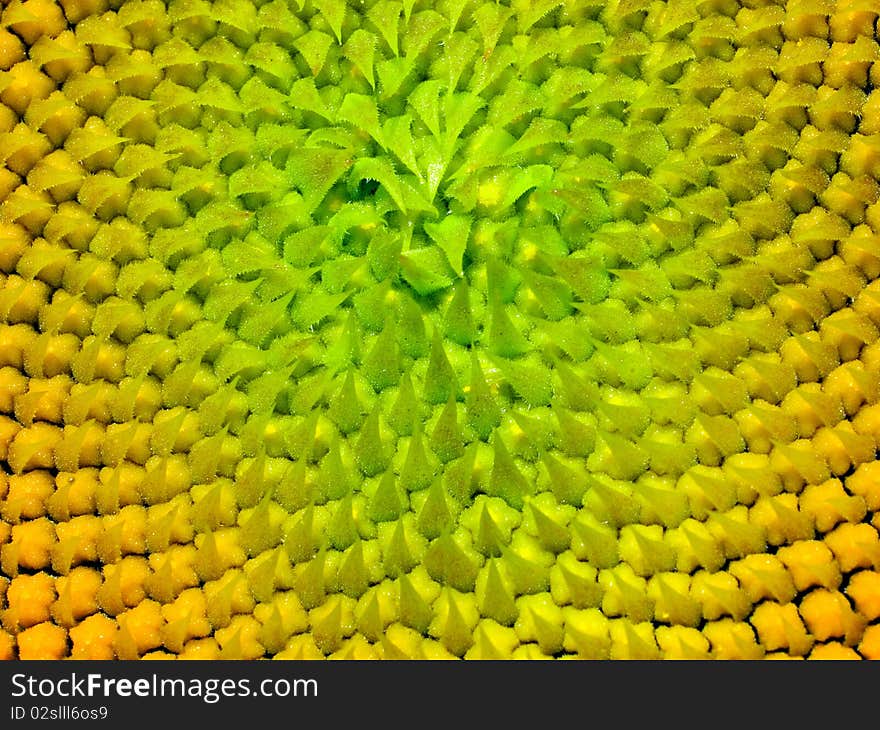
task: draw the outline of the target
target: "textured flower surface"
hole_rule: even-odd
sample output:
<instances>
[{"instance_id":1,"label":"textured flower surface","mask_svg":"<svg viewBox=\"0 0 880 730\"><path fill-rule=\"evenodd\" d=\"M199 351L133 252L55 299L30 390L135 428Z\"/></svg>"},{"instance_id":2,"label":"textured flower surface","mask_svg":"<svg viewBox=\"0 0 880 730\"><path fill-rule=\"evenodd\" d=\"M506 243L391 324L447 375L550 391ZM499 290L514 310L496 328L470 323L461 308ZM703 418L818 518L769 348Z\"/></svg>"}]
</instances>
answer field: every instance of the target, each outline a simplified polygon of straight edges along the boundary
<instances>
[{"instance_id":1,"label":"textured flower surface","mask_svg":"<svg viewBox=\"0 0 880 730\"><path fill-rule=\"evenodd\" d=\"M77 658L880 658L880 87L877 0L7 0L0 20L0 658Z\"/></svg>"}]
</instances>

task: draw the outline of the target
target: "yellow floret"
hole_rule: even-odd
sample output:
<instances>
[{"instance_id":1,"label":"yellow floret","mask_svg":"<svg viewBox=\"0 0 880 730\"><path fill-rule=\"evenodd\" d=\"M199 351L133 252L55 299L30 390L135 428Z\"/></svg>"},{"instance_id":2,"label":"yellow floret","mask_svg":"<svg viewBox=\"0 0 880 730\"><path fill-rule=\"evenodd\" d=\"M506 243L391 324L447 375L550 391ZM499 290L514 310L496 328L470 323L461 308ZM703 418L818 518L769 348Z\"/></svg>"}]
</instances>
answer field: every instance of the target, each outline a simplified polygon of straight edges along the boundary
<instances>
[{"instance_id":1,"label":"yellow floret","mask_svg":"<svg viewBox=\"0 0 880 730\"><path fill-rule=\"evenodd\" d=\"M286 644L284 649L276 654L274 658L279 660L288 659L294 660L323 659L324 655L317 646L314 639L308 634L301 634L291 638ZM398 648L397 644L392 642L386 635L382 644L382 654L384 658L402 659L421 658L415 654L409 654L403 649ZM416 634L420 641L420 635Z\"/></svg>"},{"instance_id":2,"label":"yellow floret","mask_svg":"<svg viewBox=\"0 0 880 730\"><path fill-rule=\"evenodd\" d=\"M116 563L105 565L103 569L104 581L98 592L97 597L102 610L112 616L120 614L128 608L136 606L142 602L146 595L144 583L151 574L148 562L144 557L128 556Z\"/></svg>"},{"instance_id":3,"label":"yellow floret","mask_svg":"<svg viewBox=\"0 0 880 730\"><path fill-rule=\"evenodd\" d=\"M710 659L710 647L708 639L698 630L694 628L677 626L659 626L654 633L665 659L696 660Z\"/></svg>"},{"instance_id":4,"label":"yellow floret","mask_svg":"<svg viewBox=\"0 0 880 730\"><path fill-rule=\"evenodd\" d=\"M229 569L217 580L206 582L203 587L207 603L207 612L208 618L214 628L227 627L235 614L246 614L252 612L255 606L255 602L248 588L247 580L242 570L238 569Z\"/></svg>"},{"instance_id":5,"label":"yellow floret","mask_svg":"<svg viewBox=\"0 0 880 730\"><path fill-rule=\"evenodd\" d=\"M519 643L519 639L513 629L501 625L491 619L481 619L474 631L474 644L465 655L465 659L499 660L512 658L514 652Z\"/></svg>"},{"instance_id":6,"label":"yellow floret","mask_svg":"<svg viewBox=\"0 0 880 730\"><path fill-rule=\"evenodd\" d=\"M245 659L252 660L262 657L266 651L259 640L261 626L253 616L240 615L233 618L229 625L217 630L214 635L221 648L221 659Z\"/></svg>"},{"instance_id":7,"label":"yellow floret","mask_svg":"<svg viewBox=\"0 0 880 730\"><path fill-rule=\"evenodd\" d=\"M566 607L563 611L565 619L564 649L569 652L575 652L584 659L608 659L610 655L609 619L597 608L590 608L583 610L575 611Z\"/></svg>"},{"instance_id":8,"label":"yellow floret","mask_svg":"<svg viewBox=\"0 0 880 730\"><path fill-rule=\"evenodd\" d=\"M0 69L7 70L24 58L25 49L20 38L5 28L0 29Z\"/></svg>"},{"instance_id":9,"label":"yellow floret","mask_svg":"<svg viewBox=\"0 0 880 730\"><path fill-rule=\"evenodd\" d=\"M179 659L192 660L211 660L220 658L220 648L215 639L211 637L208 638L191 640L186 643L183 650L178 656Z\"/></svg>"},{"instance_id":10,"label":"yellow floret","mask_svg":"<svg viewBox=\"0 0 880 730\"><path fill-rule=\"evenodd\" d=\"M707 623L702 632L710 642L713 657L724 660L753 660L762 658L764 654L764 648L756 642L755 636L751 626L745 623L737 622L729 618L725 618L718 621Z\"/></svg>"},{"instance_id":11,"label":"yellow floret","mask_svg":"<svg viewBox=\"0 0 880 730\"><path fill-rule=\"evenodd\" d=\"M653 625L647 621L636 624L625 618L611 620L610 625L611 648L610 653L610 659L651 660L660 659L660 652L656 642Z\"/></svg>"},{"instance_id":12,"label":"yellow floret","mask_svg":"<svg viewBox=\"0 0 880 730\"><path fill-rule=\"evenodd\" d=\"M62 431L59 427L43 422L36 422L29 427L22 428L15 437L9 447L8 459L10 467L18 474L33 469L50 469L55 467L55 451L62 438Z\"/></svg>"},{"instance_id":13,"label":"yellow floret","mask_svg":"<svg viewBox=\"0 0 880 730\"><path fill-rule=\"evenodd\" d=\"M691 595L702 607L703 617L710 621L714 621L724 616L731 616L735 621L740 621L747 616L751 609L751 601L734 576L726 572L710 573L706 571L700 571L694 575L691 586Z\"/></svg>"},{"instance_id":14,"label":"yellow floret","mask_svg":"<svg viewBox=\"0 0 880 730\"><path fill-rule=\"evenodd\" d=\"M61 625L71 627L75 623L95 613L98 609L97 595L102 583L102 577L99 571L91 567L80 566L70 571L67 575L58 577L55 582L58 598L52 607L52 614L55 621Z\"/></svg>"},{"instance_id":15,"label":"yellow floret","mask_svg":"<svg viewBox=\"0 0 880 730\"><path fill-rule=\"evenodd\" d=\"M17 434L21 427L16 421L6 416L0 416L0 457L5 459L8 455L9 446ZM5 489L7 480L5 473L1 481L3 485L0 489L0 494Z\"/></svg>"},{"instance_id":16,"label":"yellow floret","mask_svg":"<svg viewBox=\"0 0 880 730\"><path fill-rule=\"evenodd\" d=\"M95 496L99 482L98 477L99 473L97 469L84 468L73 472L59 472L55 478L55 491L47 502L47 506L50 516L57 522L69 521L72 516L86 515L93 512L95 508Z\"/></svg>"},{"instance_id":17,"label":"yellow floret","mask_svg":"<svg viewBox=\"0 0 880 730\"><path fill-rule=\"evenodd\" d=\"M55 528L58 541L53 550L52 559L52 566L55 571L61 574L65 574L74 566L88 562L98 561L98 545L103 533L103 523L100 517L84 514L63 522L58 522Z\"/></svg>"},{"instance_id":18,"label":"yellow floret","mask_svg":"<svg viewBox=\"0 0 880 730\"><path fill-rule=\"evenodd\" d=\"M181 652L184 646L190 639L207 637L211 632L211 627L206 616L206 602L203 592L197 588L192 588L182 592L173 603L163 605L161 610L165 623L162 629L163 644L171 651Z\"/></svg>"}]
</instances>

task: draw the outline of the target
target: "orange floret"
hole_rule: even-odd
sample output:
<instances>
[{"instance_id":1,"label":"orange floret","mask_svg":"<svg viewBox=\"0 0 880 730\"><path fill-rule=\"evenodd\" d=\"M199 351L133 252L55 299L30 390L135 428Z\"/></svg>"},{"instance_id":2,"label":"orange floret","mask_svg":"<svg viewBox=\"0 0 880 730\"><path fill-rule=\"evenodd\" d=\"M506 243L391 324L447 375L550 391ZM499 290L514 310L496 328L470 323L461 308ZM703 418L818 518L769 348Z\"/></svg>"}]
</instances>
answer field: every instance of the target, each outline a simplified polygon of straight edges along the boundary
<instances>
[{"instance_id":1,"label":"orange floret","mask_svg":"<svg viewBox=\"0 0 880 730\"><path fill-rule=\"evenodd\" d=\"M21 474L11 474L8 479L8 491L2 507L3 517L13 522L23 519L35 519L45 515L47 502L54 490L54 483L50 471L37 470Z\"/></svg>"},{"instance_id":2,"label":"orange floret","mask_svg":"<svg viewBox=\"0 0 880 730\"><path fill-rule=\"evenodd\" d=\"M750 621L757 630L761 645L768 650L784 649L795 655L805 655L813 645L813 639L807 632L794 604L781 604L773 602L764 602L755 609Z\"/></svg>"},{"instance_id":3,"label":"orange floret","mask_svg":"<svg viewBox=\"0 0 880 730\"><path fill-rule=\"evenodd\" d=\"M57 540L54 523L43 517L38 519L14 525L11 532L12 541L3 547L3 565L6 572L14 575L19 567L34 570L39 570L49 567L51 560L51 552ZM6 564L7 559L11 562L11 566Z\"/></svg>"},{"instance_id":4,"label":"orange floret","mask_svg":"<svg viewBox=\"0 0 880 730\"><path fill-rule=\"evenodd\" d=\"M861 655L867 659L880 659L880 625L875 624L867 628L864 633L862 640L858 646L858 650Z\"/></svg>"},{"instance_id":5,"label":"orange floret","mask_svg":"<svg viewBox=\"0 0 880 730\"><path fill-rule=\"evenodd\" d=\"M68 631L73 644L70 658L88 660L107 660L114 659L116 655L113 646L118 629L117 622L101 613L95 613Z\"/></svg>"},{"instance_id":6,"label":"orange floret","mask_svg":"<svg viewBox=\"0 0 880 730\"><path fill-rule=\"evenodd\" d=\"M807 659L816 660L859 660L861 658L857 652L851 648L837 642L825 644L817 644Z\"/></svg>"},{"instance_id":7,"label":"orange floret","mask_svg":"<svg viewBox=\"0 0 880 730\"><path fill-rule=\"evenodd\" d=\"M780 548L777 554L779 558L790 572L796 588L800 591L816 586L820 586L831 589L837 588L842 580L840 568L837 564L831 551L825 543L813 540L796 542L792 545Z\"/></svg>"},{"instance_id":8,"label":"orange floret","mask_svg":"<svg viewBox=\"0 0 880 730\"><path fill-rule=\"evenodd\" d=\"M843 571L848 573L858 568L866 568L871 567L880 568L880 538L875 528L865 522L860 524L847 524L841 525L832 532L826 535L824 543L830 548Z\"/></svg>"},{"instance_id":9,"label":"orange floret","mask_svg":"<svg viewBox=\"0 0 880 730\"><path fill-rule=\"evenodd\" d=\"M844 638L847 644L851 645L859 642L867 619L854 612L845 595L839 592L820 588L813 591L802 600L800 607L800 612L810 632L819 641L825 641L832 638Z\"/></svg>"},{"instance_id":10,"label":"orange floret","mask_svg":"<svg viewBox=\"0 0 880 730\"><path fill-rule=\"evenodd\" d=\"M45 622L32 627L18 634L17 639L20 660L59 660L67 656L68 642L66 630L51 623Z\"/></svg>"},{"instance_id":11,"label":"orange floret","mask_svg":"<svg viewBox=\"0 0 880 730\"><path fill-rule=\"evenodd\" d=\"M51 576L45 573L37 573L32 575L21 574L12 579L6 592L7 607L3 614L3 625L12 630L30 627L50 619L50 608L56 597L55 582Z\"/></svg>"},{"instance_id":12,"label":"orange floret","mask_svg":"<svg viewBox=\"0 0 880 730\"><path fill-rule=\"evenodd\" d=\"M15 637L11 634L3 629L0 629L0 661L7 661L15 659L16 642Z\"/></svg>"},{"instance_id":13,"label":"orange floret","mask_svg":"<svg viewBox=\"0 0 880 730\"><path fill-rule=\"evenodd\" d=\"M851 575L846 591L855 604L858 613L870 621L880 618L880 572L867 570Z\"/></svg>"},{"instance_id":14,"label":"orange floret","mask_svg":"<svg viewBox=\"0 0 880 730\"><path fill-rule=\"evenodd\" d=\"M819 532L825 533L834 528L836 524L843 522L858 523L865 515L866 509L863 497L847 495L839 479L830 479L818 485L808 485L800 495L799 505L802 512L812 517L815 521L816 527Z\"/></svg>"},{"instance_id":15,"label":"orange floret","mask_svg":"<svg viewBox=\"0 0 880 730\"><path fill-rule=\"evenodd\" d=\"M149 650L160 646L162 642L161 631L164 621L161 612L161 604L146 598L134 607L116 616L119 627L119 631L116 637L115 644L117 655L121 658L126 659L137 658Z\"/></svg>"}]
</instances>

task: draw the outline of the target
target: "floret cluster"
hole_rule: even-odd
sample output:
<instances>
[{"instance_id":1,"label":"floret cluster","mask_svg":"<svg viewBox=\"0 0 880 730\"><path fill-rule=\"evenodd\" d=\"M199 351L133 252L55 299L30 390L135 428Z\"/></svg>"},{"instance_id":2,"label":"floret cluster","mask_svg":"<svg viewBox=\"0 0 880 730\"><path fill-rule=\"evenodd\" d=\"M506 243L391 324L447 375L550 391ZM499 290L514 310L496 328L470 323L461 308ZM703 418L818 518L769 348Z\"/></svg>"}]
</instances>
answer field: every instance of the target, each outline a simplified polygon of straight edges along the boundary
<instances>
[{"instance_id":1,"label":"floret cluster","mask_svg":"<svg viewBox=\"0 0 880 730\"><path fill-rule=\"evenodd\" d=\"M880 57L877 0L9 0L0 13L0 570L0 658L257 658L880 658Z\"/></svg>"}]
</instances>

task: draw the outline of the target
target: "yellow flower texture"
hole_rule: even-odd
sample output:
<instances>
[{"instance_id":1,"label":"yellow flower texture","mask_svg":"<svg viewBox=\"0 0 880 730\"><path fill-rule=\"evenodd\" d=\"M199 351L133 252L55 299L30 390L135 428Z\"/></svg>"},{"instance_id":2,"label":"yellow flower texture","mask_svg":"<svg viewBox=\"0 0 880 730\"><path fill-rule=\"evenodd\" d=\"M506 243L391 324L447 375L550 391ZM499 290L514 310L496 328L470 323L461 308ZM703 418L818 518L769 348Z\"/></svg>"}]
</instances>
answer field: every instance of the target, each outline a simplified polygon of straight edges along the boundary
<instances>
[{"instance_id":1,"label":"yellow flower texture","mask_svg":"<svg viewBox=\"0 0 880 730\"><path fill-rule=\"evenodd\" d=\"M11 0L0 11L0 653L3 659L453 659L880 659L880 90L879 5L870 0Z\"/></svg>"}]
</instances>

